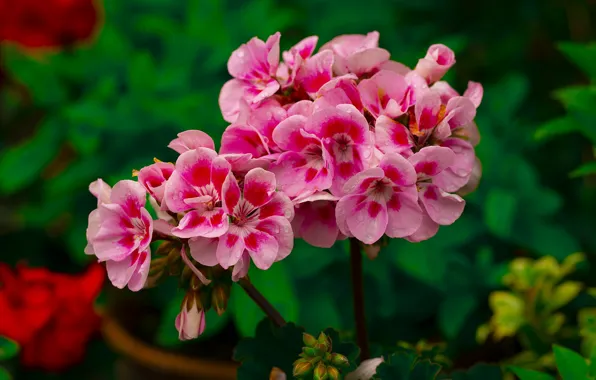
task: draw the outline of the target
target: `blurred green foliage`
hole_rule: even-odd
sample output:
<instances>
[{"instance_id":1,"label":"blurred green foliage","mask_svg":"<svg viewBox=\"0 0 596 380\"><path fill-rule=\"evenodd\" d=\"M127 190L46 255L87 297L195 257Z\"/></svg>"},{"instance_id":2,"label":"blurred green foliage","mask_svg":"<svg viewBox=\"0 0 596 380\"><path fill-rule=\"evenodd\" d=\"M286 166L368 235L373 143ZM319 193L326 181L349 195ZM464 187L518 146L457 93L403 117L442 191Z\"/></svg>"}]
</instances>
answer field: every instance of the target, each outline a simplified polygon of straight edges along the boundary
<instances>
[{"instance_id":1,"label":"blurred green foliage","mask_svg":"<svg viewBox=\"0 0 596 380\"><path fill-rule=\"evenodd\" d=\"M290 3L277 0L134 0L128 1L104 0L106 23L94 44L42 57L30 57L9 46L2 46L3 63L8 74L27 92L4 88L0 155L0 242L3 248L2 260L11 263L21 260L63 271L76 271L90 260L83 254L88 213L95 207L95 199L87 192L88 183L100 177L112 184L153 161L153 157L172 162L177 155L165 147L181 130L202 129L218 140L225 126L217 102L220 87L229 78L225 64L232 50L255 35L264 38L280 29L284 50L307 35L320 35L319 46L338 34L380 31L381 46L392 52L392 58L413 67L431 43L445 43L455 51L458 62L446 79L461 91L470 79L485 85L485 96L476 120L483 139L476 150L484 170L479 189L468 197L464 216L429 241L416 244L394 239L374 261L365 261L366 308L371 339L384 347L393 347L398 340L412 342L425 338L439 338L449 342L446 355L454 359L476 348L475 329L490 317L489 294L502 288L501 279L515 253L535 257L550 255L561 261L574 252L585 251L590 264L596 245L596 192L592 175L596 172L593 147L596 143L595 46L578 43L595 37L588 23L576 23L565 15L583 13L588 20L596 14L595 8L580 0L506 0L498 2L419 0L347 0L339 3L317 0ZM351 302L346 297L349 281L348 250L344 241L325 251L297 241L293 254L267 271L250 270L253 282L287 319L314 332L332 326L350 339L353 326ZM207 314L207 339L217 335L232 320L240 335L253 336L263 313L235 286L226 315ZM173 323L180 301L171 287L148 292L152 306L161 311L162 319L153 333L152 343L170 347L180 345ZM565 307L576 311L595 305L589 296L578 298ZM596 285L594 276L586 279L586 287ZM586 316L584 334L592 327ZM571 171L585 178L568 178Z\"/></svg>"}]
</instances>

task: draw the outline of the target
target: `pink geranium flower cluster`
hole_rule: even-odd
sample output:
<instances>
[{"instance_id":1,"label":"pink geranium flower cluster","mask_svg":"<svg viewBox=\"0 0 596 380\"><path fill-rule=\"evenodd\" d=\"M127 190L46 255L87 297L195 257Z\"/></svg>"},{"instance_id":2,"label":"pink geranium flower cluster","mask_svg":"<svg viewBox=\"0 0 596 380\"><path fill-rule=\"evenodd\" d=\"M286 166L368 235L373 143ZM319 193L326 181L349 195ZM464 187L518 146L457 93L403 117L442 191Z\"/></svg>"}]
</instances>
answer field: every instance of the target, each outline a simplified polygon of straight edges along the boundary
<instances>
[{"instance_id":1,"label":"pink geranium flower cluster","mask_svg":"<svg viewBox=\"0 0 596 380\"><path fill-rule=\"evenodd\" d=\"M378 47L379 33L372 32L366 35L343 35L325 44L315 53L318 37L308 37L280 55L280 34L276 33L264 41L254 38L233 52L228 62L228 70L232 78L222 87L219 102L224 119L230 123L223 134L218 153L212 138L198 130L184 131L168 146L180 154L175 163L157 162L140 170L136 181L121 181L112 189L100 180L91 184L91 191L98 199L98 207L89 217L87 252L106 262L110 279L115 286L140 290L147 279L151 257L149 243L164 236L172 236L186 243L194 260L203 266L229 268L234 282L246 275L251 262L262 271L290 254L295 236L317 247L330 247L338 240L353 237L366 244L373 244L384 236L417 242L435 236L440 225L450 225L462 215L465 201L459 196L474 189L479 181L480 167L473 147L480 141L474 118L483 94L482 85L471 81L462 97L441 78L455 62L454 53L444 45L433 45L413 69L392 60L388 51ZM158 218L153 221L145 207L147 193ZM193 319L183 314L178 320L198 320L194 325L204 327L204 316ZM195 268L195 273L205 284L209 281ZM192 337L198 334L181 331L181 336ZM182 259L192 266L183 248Z\"/></svg>"}]
</instances>

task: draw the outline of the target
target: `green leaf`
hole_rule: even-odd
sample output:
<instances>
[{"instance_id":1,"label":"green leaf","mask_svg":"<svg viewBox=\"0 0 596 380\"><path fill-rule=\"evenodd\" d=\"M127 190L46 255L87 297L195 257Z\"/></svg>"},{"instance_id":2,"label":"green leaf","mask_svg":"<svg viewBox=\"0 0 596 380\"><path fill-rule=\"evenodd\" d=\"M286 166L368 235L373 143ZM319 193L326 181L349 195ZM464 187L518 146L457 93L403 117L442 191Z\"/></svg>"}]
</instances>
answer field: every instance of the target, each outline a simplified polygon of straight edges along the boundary
<instances>
[{"instance_id":1,"label":"green leaf","mask_svg":"<svg viewBox=\"0 0 596 380\"><path fill-rule=\"evenodd\" d=\"M545 140L565 134L581 131L581 125L573 118L569 116L553 119L538 127L534 134L534 138L537 140Z\"/></svg>"},{"instance_id":2,"label":"green leaf","mask_svg":"<svg viewBox=\"0 0 596 380\"><path fill-rule=\"evenodd\" d=\"M584 176L596 174L596 161L592 161L581 165L581 166L570 173L570 176L575 178Z\"/></svg>"},{"instance_id":3,"label":"green leaf","mask_svg":"<svg viewBox=\"0 0 596 380\"><path fill-rule=\"evenodd\" d=\"M444 299L439 308L438 320L440 328L448 339L452 339L456 338L466 321L469 315L474 311L477 306L477 298L472 294L463 294L459 295L455 294L450 294Z\"/></svg>"},{"instance_id":4,"label":"green leaf","mask_svg":"<svg viewBox=\"0 0 596 380\"><path fill-rule=\"evenodd\" d=\"M233 359L242 363L238 371L237 378L241 380L264 379L269 378L272 367L277 367L287 374L293 373L293 362L298 359L303 347L302 336L304 329L295 325L294 323L289 323L281 328L274 326L270 320L265 318L257 325L255 338L245 338L235 347Z\"/></svg>"},{"instance_id":5,"label":"green leaf","mask_svg":"<svg viewBox=\"0 0 596 380\"><path fill-rule=\"evenodd\" d=\"M553 345L553 350L558 370L563 380L587 380L589 369L588 365L583 357L574 351L558 345Z\"/></svg>"},{"instance_id":6,"label":"green leaf","mask_svg":"<svg viewBox=\"0 0 596 380\"><path fill-rule=\"evenodd\" d=\"M517 198L515 195L508 191L497 188L492 188L488 193L485 201L484 214L484 219L487 226L490 231L499 237L506 238L510 236L517 209Z\"/></svg>"},{"instance_id":7,"label":"green leaf","mask_svg":"<svg viewBox=\"0 0 596 380\"><path fill-rule=\"evenodd\" d=\"M290 275L286 269L284 260L273 264L267 271L262 271L255 268L249 273L251 281L255 287L280 313L287 321L296 321L299 314L299 304ZM242 288L236 285L233 289L230 302L234 311L233 315L236 326L242 336L252 336L257 325L264 315L262 311L254 302L250 297L248 297Z\"/></svg>"},{"instance_id":8,"label":"green leaf","mask_svg":"<svg viewBox=\"0 0 596 380\"><path fill-rule=\"evenodd\" d=\"M478 379L487 380L502 380L503 376L501 372L500 367L495 365L481 364L477 364L465 371L456 371L450 374L447 378L453 380L480 380Z\"/></svg>"},{"instance_id":9,"label":"green leaf","mask_svg":"<svg viewBox=\"0 0 596 380\"><path fill-rule=\"evenodd\" d=\"M432 380L436 378L441 368L438 364L432 363L428 360L419 360L419 357L413 352L400 352L389 355L377 368L376 375L379 379L406 380Z\"/></svg>"},{"instance_id":10,"label":"green leaf","mask_svg":"<svg viewBox=\"0 0 596 380\"><path fill-rule=\"evenodd\" d=\"M0 157L0 193L11 194L33 183L40 175L45 166L48 164L57 153L60 147L61 137L61 126L55 120L49 119L43 122L33 137L19 145L10 147L3 152Z\"/></svg>"},{"instance_id":11,"label":"green leaf","mask_svg":"<svg viewBox=\"0 0 596 380\"><path fill-rule=\"evenodd\" d=\"M563 42L558 44L559 50L588 75L592 80L596 80L596 68L594 64L596 61L596 43L584 44L569 42Z\"/></svg>"},{"instance_id":12,"label":"green leaf","mask_svg":"<svg viewBox=\"0 0 596 380\"><path fill-rule=\"evenodd\" d=\"M596 86L573 86L557 90L554 94L556 98L560 100L566 107L569 111L579 111L591 115L596 115Z\"/></svg>"},{"instance_id":13,"label":"green leaf","mask_svg":"<svg viewBox=\"0 0 596 380\"><path fill-rule=\"evenodd\" d=\"M9 372L5 369L1 367L0 368L0 380L12 380L12 377Z\"/></svg>"},{"instance_id":14,"label":"green leaf","mask_svg":"<svg viewBox=\"0 0 596 380\"><path fill-rule=\"evenodd\" d=\"M166 307L161 317L159 326L156 332L155 338L155 342L162 346L169 347L180 345L181 343L178 337L178 332L175 327L175 320L181 309L181 305L184 297L184 292L179 290L173 297ZM206 328L209 326L208 322L206 320Z\"/></svg>"},{"instance_id":15,"label":"green leaf","mask_svg":"<svg viewBox=\"0 0 596 380\"><path fill-rule=\"evenodd\" d=\"M513 366L509 366L508 369L512 371L520 380L555 380L555 378L547 374L533 370Z\"/></svg>"},{"instance_id":16,"label":"green leaf","mask_svg":"<svg viewBox=\"0 0 596 380\"><path fill-rule=\"evenodd\" d=\"M154 89L156 78L156 69L154 60L149 52L138 52L133 57L131 62L130 62L128 74L128 84L131 91L139 95L146 95Z\"/></svg>"},{"instance_id":17,"label":"green leaf","mask_svg":"<svg viewBox=\"0 0 596 380\"><path fill-rule=\"evenodd\" d=\"M6 337L0 336L0 361L4 361L12 358L16 356L19 352L19 347L18 343Z\"/></svg>"}]
</instances>

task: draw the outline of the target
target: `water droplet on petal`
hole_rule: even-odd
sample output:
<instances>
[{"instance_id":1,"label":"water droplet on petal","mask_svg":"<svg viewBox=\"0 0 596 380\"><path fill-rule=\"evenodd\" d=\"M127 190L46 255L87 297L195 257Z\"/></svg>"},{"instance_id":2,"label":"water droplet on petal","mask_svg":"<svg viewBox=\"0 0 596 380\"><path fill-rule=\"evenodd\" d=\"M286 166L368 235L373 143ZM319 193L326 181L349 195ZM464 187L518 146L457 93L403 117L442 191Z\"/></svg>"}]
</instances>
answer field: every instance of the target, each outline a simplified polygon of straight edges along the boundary
<instances>
[{"instance_id":1,"label":"water droplet on petal","mask_svg":"<svg viewBox=\"0 0 596 380\"><path fill-rule=\"evenodd\" d=\"M237 57L239 58L243 58L245 54L244 51L240 50L242 51L238 51L237 53Z\"/></svg>"},{"instance_id":2,"label":"water droplet on petal","mask_svg":"<svg viewBox=\"0 0 596 380\"><path fill-rule=\"evenodd\" d=\"M290 218L292 214L291 210L287 209L289 210L285 210L284 215L285 217L289 219Z\"/></svg>"}]
</instances>

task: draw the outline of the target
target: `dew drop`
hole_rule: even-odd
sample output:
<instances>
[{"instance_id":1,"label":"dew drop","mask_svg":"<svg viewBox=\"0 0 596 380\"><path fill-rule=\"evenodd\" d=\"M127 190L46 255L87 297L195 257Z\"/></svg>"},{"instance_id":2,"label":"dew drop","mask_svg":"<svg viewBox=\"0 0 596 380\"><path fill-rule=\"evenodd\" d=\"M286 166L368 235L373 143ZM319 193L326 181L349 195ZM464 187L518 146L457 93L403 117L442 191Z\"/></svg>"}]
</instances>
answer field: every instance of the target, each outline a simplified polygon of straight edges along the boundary
<instances>
[{"instance_id":1,"label":"dew drop","mask_svg":"<svg viewBox=\"0 0 596 380\"><path fill-rule=\"evenodd\" d=\"M243 58L245 54L244 51L238 51L237 53L237 57L239 58Z\"/></svg>"},{"instance_id":2,"label":"dew drop","mask_svg":"<svg viewBox=\"0 0 596 380\"><path fill-rule=\"evenodd\" d=\"M290 218L292 214L291 210L285 210L284 215L285 217L289 219Z\"/></svg>"}]
</instances>

